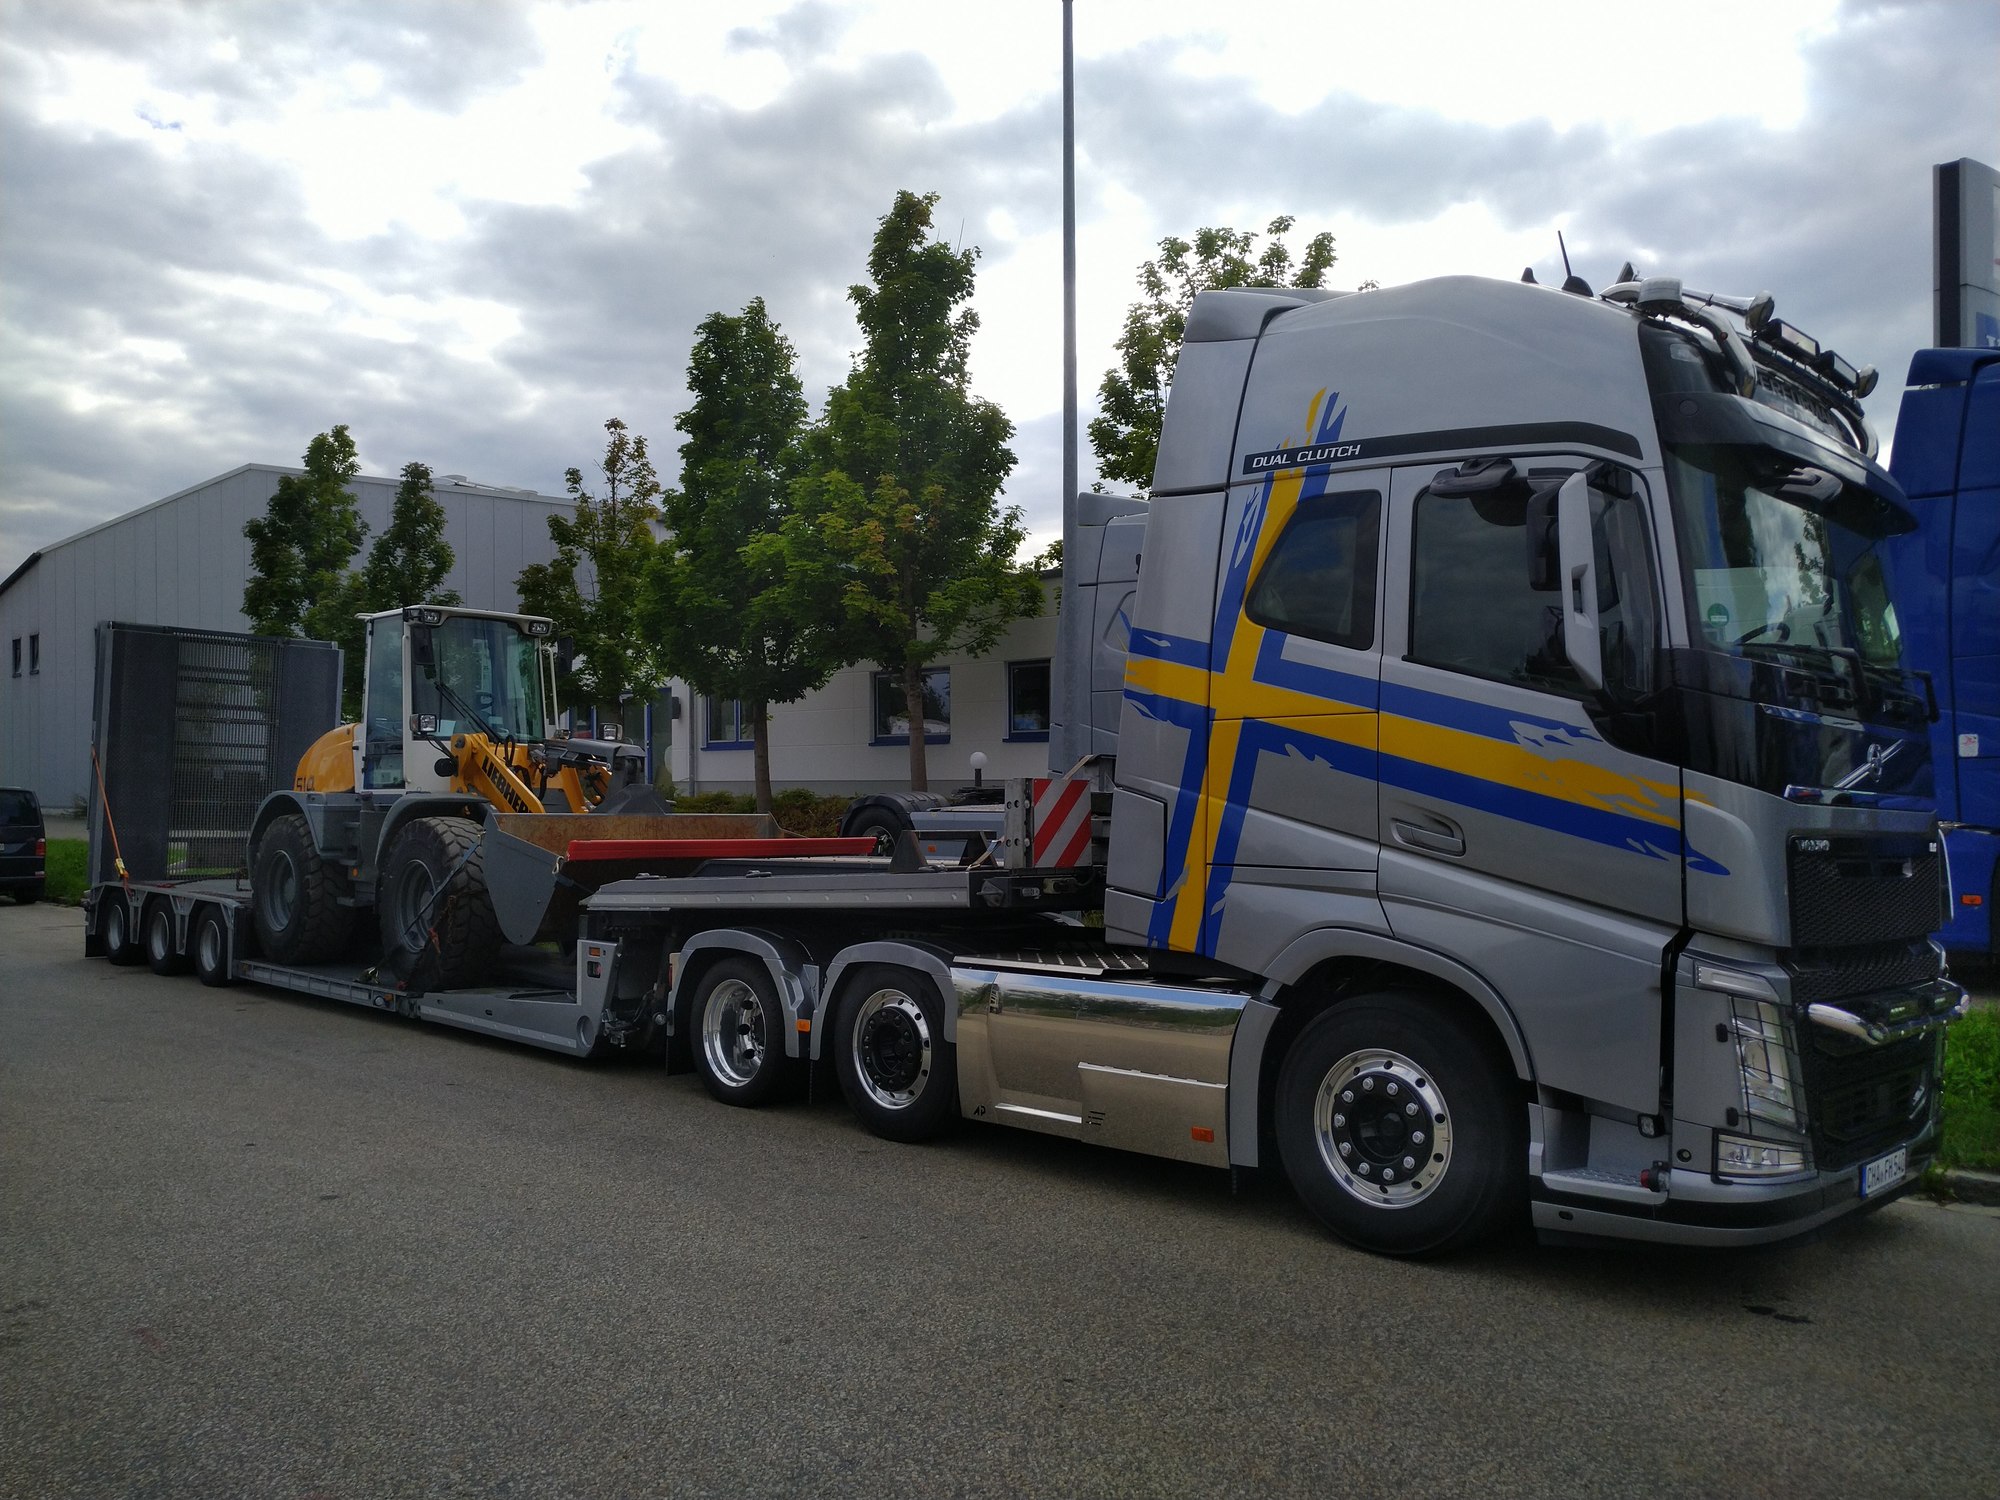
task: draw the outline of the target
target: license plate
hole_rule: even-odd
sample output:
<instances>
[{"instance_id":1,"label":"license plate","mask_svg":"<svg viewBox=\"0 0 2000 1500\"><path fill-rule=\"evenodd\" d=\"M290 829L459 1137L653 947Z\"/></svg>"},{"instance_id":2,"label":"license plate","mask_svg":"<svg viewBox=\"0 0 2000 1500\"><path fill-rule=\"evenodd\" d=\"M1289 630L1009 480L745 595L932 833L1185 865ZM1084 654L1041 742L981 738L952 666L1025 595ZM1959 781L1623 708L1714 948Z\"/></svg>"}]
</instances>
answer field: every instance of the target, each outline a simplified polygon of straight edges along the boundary
<instances>
[{"instance_id":1,"label":"license plate","mask_svg":"<svg viewBox=\"0 0 2000 1500\"><path fill-rule=\"evenodd\" d=\"M1863 1198L1871 1197L1902 1182L1907 1175L1908 1165L1908 1149L1903 1148L1864 1165L1860 1176L1859 1195Z\"/></svg>"}]
</instances>

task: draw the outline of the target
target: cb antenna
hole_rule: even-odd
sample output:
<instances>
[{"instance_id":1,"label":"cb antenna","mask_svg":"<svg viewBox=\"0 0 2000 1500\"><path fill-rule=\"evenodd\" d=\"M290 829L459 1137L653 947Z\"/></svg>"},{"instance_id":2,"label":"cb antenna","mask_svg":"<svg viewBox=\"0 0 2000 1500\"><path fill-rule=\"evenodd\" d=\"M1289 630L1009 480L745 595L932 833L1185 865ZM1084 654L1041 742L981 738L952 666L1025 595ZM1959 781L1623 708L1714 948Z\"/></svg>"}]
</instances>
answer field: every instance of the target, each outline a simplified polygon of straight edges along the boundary
<instances>
[{"instance_id":1,"label":"cb antenna","mask_svg":"<svg viewBox=\"0 0 2000 1500\"><path fill-rule=\"evenodd\" d=\"M1562 232L1559 228L1558 233L1559 248L1564 262L1566 280L1573 275Z\"/></svg>"},{"instance_id":2,"label":"cb antenna","mask_svg":"<svg viewBox=\"0 0 2000 1500\"><path fill-rule=\"evenodd\" d=\"M1565 268L1565 278L1562 289L1567 292L1588 297L1594 294L1589 284L1574 274L1571 268L1562 231L1558 230L1558 241Z\"/></svg>"}]
</instances>

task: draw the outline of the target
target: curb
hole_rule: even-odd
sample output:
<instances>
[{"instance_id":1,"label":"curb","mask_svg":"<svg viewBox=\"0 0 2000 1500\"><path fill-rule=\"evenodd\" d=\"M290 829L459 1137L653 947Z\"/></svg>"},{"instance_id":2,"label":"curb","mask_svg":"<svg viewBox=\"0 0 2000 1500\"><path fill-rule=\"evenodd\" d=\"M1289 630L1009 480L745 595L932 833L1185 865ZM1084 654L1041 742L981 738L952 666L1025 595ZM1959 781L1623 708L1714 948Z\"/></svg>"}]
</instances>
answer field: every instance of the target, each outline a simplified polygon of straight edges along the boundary
<instances>
[{"instance_id":1,"label":"curb","mask_svg":"<svg viewBox=\"0 0 2000 1500\"><path fill-rule=\"evenodd\" d=\"M1948 1168L1939 1173L1941 1180L1938 1185L1944 1194L1961 1202L2000 1207L2000 1173Z\"/></svg>"}]
</instances>

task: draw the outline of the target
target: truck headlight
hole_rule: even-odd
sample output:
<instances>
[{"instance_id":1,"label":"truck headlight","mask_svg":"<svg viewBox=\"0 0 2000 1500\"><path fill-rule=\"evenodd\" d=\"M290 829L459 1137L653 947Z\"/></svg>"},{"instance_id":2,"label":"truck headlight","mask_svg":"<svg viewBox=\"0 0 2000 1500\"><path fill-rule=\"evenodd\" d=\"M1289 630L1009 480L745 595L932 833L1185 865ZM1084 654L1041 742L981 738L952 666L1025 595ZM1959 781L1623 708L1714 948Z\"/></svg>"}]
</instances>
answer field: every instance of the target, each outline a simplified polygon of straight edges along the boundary
<instances>
[{"instance_id":1,"label":"truck headlight","mask_svg":"<svg viewBox=\"0 0 2000 1500\"><path fill-rule=\"evenodd\" d=\"M1806 1149L1803 1144L1781 1144L1718 1132L1715 1136L1715 1175L1727 1178L1765 1179L1800 1174L1807 1170Z\"/></svg>"},{"instance_id":2,"label":"truck headlight","mask_svg":"<svg viewBox=\"0 0 2000 1500\"><path fill-rule=\"evenodd\" d=\"M1798 1065L1787 1017L1776 1002L1739 997L1732 998L1732 1031L1737 1049L1746 1118L1793 1132L1803 1129Z\"/></svg>"}]
</instances>

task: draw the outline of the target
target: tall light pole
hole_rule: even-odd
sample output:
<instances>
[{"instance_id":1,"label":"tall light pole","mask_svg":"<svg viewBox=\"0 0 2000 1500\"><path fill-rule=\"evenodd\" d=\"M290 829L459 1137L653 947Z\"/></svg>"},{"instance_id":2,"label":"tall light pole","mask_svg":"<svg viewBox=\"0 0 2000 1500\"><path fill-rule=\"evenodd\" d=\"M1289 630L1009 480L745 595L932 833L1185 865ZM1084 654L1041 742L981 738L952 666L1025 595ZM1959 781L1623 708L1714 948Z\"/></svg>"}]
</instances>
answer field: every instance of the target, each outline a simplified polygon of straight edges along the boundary
<instances>
[{"instance_id":1,"label":"tall light pole","mask_svg":"<svg viewBox=\"0 0 2000 1500\"><path fill-rule=\"evenodd\" d=\"M1076 499L1079 485L1076 319L1076 240L1072 0L1062 0L1063 222L1063 551L1065 576L1077 555ZM1051 771L1060 775L1069 766L1055 764L1089 752L1089 737L1083 726L1087 725L1091 686L1086 672L1067 670L1057 674L1060 696L1052 717L1069 732L1058 735L1051 761ZM1087 651L1065 664L1072 668L1089 661ZM1089 622L1074 622L1073 628L1089 634ZM1066 585L1065 599L1082 598Z\"/></svg>"}]
</instances>

